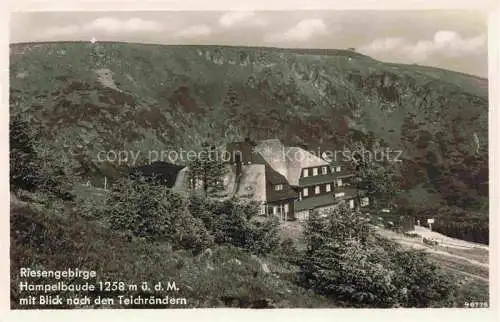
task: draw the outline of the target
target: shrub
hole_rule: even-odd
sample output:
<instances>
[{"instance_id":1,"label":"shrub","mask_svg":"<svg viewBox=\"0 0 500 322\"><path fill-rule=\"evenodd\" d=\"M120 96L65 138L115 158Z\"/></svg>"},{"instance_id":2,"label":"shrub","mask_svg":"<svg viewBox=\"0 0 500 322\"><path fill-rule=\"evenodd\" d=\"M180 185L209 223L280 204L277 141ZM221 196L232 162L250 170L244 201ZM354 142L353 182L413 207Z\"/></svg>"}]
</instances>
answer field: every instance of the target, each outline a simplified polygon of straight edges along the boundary
<instances>
[{"instance_id":1,"label":"shrub","mask_svg":"<svg viewBox=\"0 0 500 322\"><path fill-rule=\"evenodd\" d=\"M104 206L96 209L102 213L96 216L104 219L114 230L131 231L134 235L155 241L170 241L174 247L180 247L198 250L206 247L212 243L212 239L201 220L193 217L189 212L186 203L180 196L163 186L150 184L145 182L128 180L120 180L112 189L104 202Z\"/></svg>"},{"instance_id":2,"label":"shrub","mask_svg":"<svg viewBox=\"0 0 500 322\"><path fill-rule=\"evenodd\" d=\"M279 221L277 217L273 216L266 218L262 220L256 220L250 221L250 224L248 226L248 232L246 242L246 248L253 253L258 254L265 254L269 253L278 247L280 239L279 234Z\"/></svg>"},{"instance_id":3,"label":"shrub","mask_svg":"<svg viewBox=\"0 0 500 322\"><path fill-rule=\"evenodd\" d=\"M214 212L215 210L214 203L204 196L199 194L194 193L189 196L188 209L192 216L201 220L209 231L214 231L214 219L216 218Z\"/></svg>"},{"instance_id":4,"label":"shrub","mask_svg":"<svg viewBox=\"0 0 500 322\"><path fill-rule=\"evenodd\" d=\"M403 305L409 307L449 306L453 304L454 297L457 291L457 285L453 283L449 277L441 273L436 265L427 260L426 255L423 251L409 250L401 250L397 249L392 255L395 273L395 283L400 290L404 290L404 295L402 299Z\"/></svg>"},{"instance_id":5,"label":"shrub","mask_svg":"<svg viewBox=\"0 0 500 322\"><path fill-rule=\"evenodd\" d=\"M258 216L258 205L254 202L248 202L236 199L221 201L205 198L204 196L195 194L190 196L188 209L194 217L200 219L204 224L207 230L211 232L217 244L229 244L238 247L247 249L256 254L267 254L279 245L279 223L277 218L271 217L266 218Z\"/></svg>"},{"instance_id":6,"label":"shrub","mask_svg":"<svg viewBox=\"0 0 500 322\"><path fill-rule=\"evenodd\" d=\"M276 252L279 256L279 257L288 262L293 264L297 264L299 262L300 254L299 250L298 250L294 240L288 237L281 242L276 250Z\"/></svg>"},{"instance_id":7,"label":"shrub","mask_svg":"<svg viewBox=\"0 0 500 322\"><path fill-rule=\"evenodd\" d=\"M384 251L378 247L367 247L358 241L353 239L346 242L345 244L337 243L328 244L321 248L312 259L312 268L315 272L315 277L312 282L312 288L321 294L336 298L348 302L352 302L355 306L363 304L378 307L389 307L398 302L395 296L397 289L393 283L392 278L394 273L391 268L381 264L385 255Z\"/></svg>"},{"instance_id":8,"label":"shrub","mask_svg":"<svg viewBox=\"0 0 500 322\"><path fill-rule=\"evenodd\" d=\"M237 247L245 248L248 235L249 231L248 226L248 212L249 208L245 205L239 204L233 201L228 201L220 202L214 201L213 208L213 232L216 243L221 244L231 244Z\"/></svg>"},{"instance_id":9,"label":"shrub","mask_svg":"<svg viewBox=\"0 0 500 322\"><path fill-rule=\"evenodd\" d=\"M33 133L25 120L23 120L19 114L18 114L10 118L10 131L9 135L10 143L10 188L15 191L19 189L33 191L39 186L42 180L38 156L36 152L36 146L37 142Z\"/></svg>"},{"instance_id":10,"label":"shrub","mask_svg":"<svg viewBox=\"0 0 500 322\"><path fill-rule=\"evenodd\" d=\"M54 197L66 200L73 199L73 195L69 191L68 177L62 165L62 158L53 155L53 153L47 153L47 148L37 139L37 135L30 126L28 122L18 113L10 118L9 138L10 150L10 189L18 194L22 190L33 192L37 191L49 193L47 197Z\"/></svg>"},{"instance_id":11,"label":"shrub","mask_svg":"<svg viewBox=\"0 0 500 322\"><path fill-rule=\"evenodd\" d=\"M307 249L301 261L299 276L299 282L317 293L360 307L387 307L408 306L412 307L447 306L452 301L455 290L454 285L421 253L404 251L395 243L376 234L361 217L359 213L353 212L343 206L331 212L327 217L322 217L315 213L310 216L304 231Z\"/></svg>"}]
</instances>

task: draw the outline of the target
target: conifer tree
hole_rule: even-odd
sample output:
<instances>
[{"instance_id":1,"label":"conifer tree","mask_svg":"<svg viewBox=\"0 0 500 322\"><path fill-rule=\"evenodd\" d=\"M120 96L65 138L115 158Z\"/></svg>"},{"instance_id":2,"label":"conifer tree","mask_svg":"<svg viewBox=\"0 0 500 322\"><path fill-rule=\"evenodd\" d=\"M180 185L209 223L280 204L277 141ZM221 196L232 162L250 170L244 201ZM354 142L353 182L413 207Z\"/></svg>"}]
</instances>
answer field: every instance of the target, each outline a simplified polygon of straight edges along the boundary
<instances>
[{"instance_id":1,"label":"conifer tree","mask_svg":"<svg viewBox=\"0 0 500 322\"><path fill-rule=\"evenodd\" d=\"M20 189L33 191L41 182L41 176L39 164L39 158L36 152L36 144L38 143L27 122L18 114L17 114L10 118L10 131L9 135L10 151L10 189L16 191Z\"/></svg>"},{"instance_id":2,"label":"conifer tree","mask_svg":"<svg viewBox=\"0 0 500 322\"><path fill-rule=\"evenodd\" d=\"M223 189L223 177L226 171L220 150L207 142L204 142L193 160L189 160L188 165L190 170L189 175L190 189L195 190L199 188L198 183L200 184L203 191L206 197L210 193L219 191Z\"/></svg>"}]
</instances>

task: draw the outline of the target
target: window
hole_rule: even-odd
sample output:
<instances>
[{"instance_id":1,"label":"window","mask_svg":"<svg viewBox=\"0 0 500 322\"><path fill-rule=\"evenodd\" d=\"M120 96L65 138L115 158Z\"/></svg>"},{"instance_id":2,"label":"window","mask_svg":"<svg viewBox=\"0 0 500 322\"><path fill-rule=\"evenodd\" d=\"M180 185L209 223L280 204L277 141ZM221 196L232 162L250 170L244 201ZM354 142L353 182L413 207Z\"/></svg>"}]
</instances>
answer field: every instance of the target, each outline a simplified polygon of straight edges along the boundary
<instances>
[{"instance_id":1,"label":"window","mask_svg":"<svg viewBox=\"0 0 500 322\"><path fill-rule=\"evenodd\" d=\"M195 181L195 188L201 188L203 185L203 180L196 178Z\"/></svg>"},{"instance_id":2,"label":"window","mask_svg":"<svg viewBox=\"0 0 500 322\"><path fill-rule=\"evenodd\" d=\"M327 168L328 167L324 166L322 168L322 174L325 175L328 173Z\"/></svg>"},{"instance_id":3,"label":"window","mask_svg":"<svg viewBox=\"0 0 500 322\"><path fill-rule=\"evenodd\" d=\"M289 205L288 204L284 204L284 212L287 213L289 212Z\"/></svg>"},{"instance_id":4,"label":"window","mask_svg":"<svg viewBox=\"0 0 500 322\"><path fill-rule=\"evenodd\" d=\"M317 176L318 174L318 168L313 168L313 176Z\"/></svg>"},{"instance_id":5,"label":"window","mask_svg":"<svg viewBox=\"0 0 500 322\"><path fill-rule=\"evenodd\" d=\"M236 153L238 154L234 154L236 164L237 163L241 163L242 161L242 154L240 153Z\"/></svg>"},{"instance_id":6,"label":"window","mask_svg":"<svg viewBox=\"0 0 500 322\"><path fill-rule=\"evenodd\" d=\"M338 179L337 181L337 185L338 187L342 187L342 179Z\"/></svg>"},{"instance_id":7,"label":"window","mask_svg":"<svg viewBox=\"0 0 500 322\"><path fill-rule=\"evenodd\" d=\"M335 193L335 198L343 197L345 194L344 192L339 192L341 193Z\"/></svg>"},{"instance_id":8,"label":"window","mask_svg":"<svg viewBox=\"0 0 500 322\"><path fill-rule=\"evenodd\" d=\"M315 194L319 194L320 192L320 186L315 186Z\"/></svg>"},{"instance_id":9,"label":"window","mask_svg":"<svg viewBox=\"0 0 500 322\"><path fill-rule=\"evenodd\" d=\"M279 185L275 185L275 187L274 187L276 191L284 190L283 189L283 184L277 184Z\"/></svg>"},{"instance_id":10,"label":"window","mask_svg":"<svg viewBox=\"0 0 500 322\"><path fill-rule=\"evenodd\" d=\"M339 166L336 167L336 172L340 172L341 171L341 167Z\"/></svg>"},{"instance_id":11,"label":"window","mask_svg":"<svg viewBox=\"0 0 500 322\"><path fill-rule=\"evenodd\" d=\"M308 177L309 176L309 172L308 169L304 169L303 174L304 177Z\"/></svg>"},{"instance_id":12,"label":"window","mask_svg":"<svg viewBox=\"0 0 500 322\"><path fill-rule=\"evenodd\" d=\"M261 215L266 215L266 205L264 204L262 204L260 208Z\"/></svg>"},{"instance_id":13,"label":"window","mask_svg":"<svg viewBox=\"0 0 500 322\"><path fill-rule=\"evenodd\" d=\"M364 207L362 206L366 206L369 204L369 200L368 197L363 197L360 202L361 206Z\"/></svg>"},{"instance_id":14,"label":"window","mask_svg":"<svg viewBox=\"0 0 500 322\"><path fill-rule=\"evenodd\" d=\"M303 196L306 197L308 196L308 188L304 188L303 191Z\"/></svg>"},{"instance_id":15,"label":"window","mask_svg":"<svg viewBox=\"0 0 500 322\"><path fill-rule=\"evenodd\" d=\"M354 208L354 200L352 199L350 200L349 201L349 208L352 209Z\"/></svg>"},{"instance_id":16,"label":"window","mask_svg":"<svg viewBox=\"0 0 500 322\"><path fill-rule=\"evenodd\" d=\"M330 192L331 190L331 184L326 184L326 192Z\"/></svg>"},{"instance_id":17,"label":"window","mask_svg":"<svg viewBox=\"0 0 500 322\"><path fill-rule=\"evenodd\" d=\"M276 215L278 214L278 207L277 206L273 206L273 214Z\"/></svg>"}]
</instances>

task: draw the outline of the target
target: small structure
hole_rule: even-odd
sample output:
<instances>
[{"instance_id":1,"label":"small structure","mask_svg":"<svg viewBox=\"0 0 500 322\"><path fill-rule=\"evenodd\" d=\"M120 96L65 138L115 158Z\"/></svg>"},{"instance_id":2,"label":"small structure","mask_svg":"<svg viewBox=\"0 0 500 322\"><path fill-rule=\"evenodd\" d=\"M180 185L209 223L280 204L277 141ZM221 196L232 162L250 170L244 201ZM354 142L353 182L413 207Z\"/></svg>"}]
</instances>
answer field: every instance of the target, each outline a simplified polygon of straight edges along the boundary
<instances>
[{"instance_id":1,"label":"small structure","mask_svg":"<svg viewBox=\"0 0 500 322\"><path fill-rule=\"evenodd\" d=\"M429 230L433 231L432 230L432 225L434 222L434 218L429 218L428 220L427 218L428 227L429 225Z\"/></svg>"},{"instance_id":2,"label":"small structure","mask_svg":"<svg viewBox=\"0 0 500 322\"><path fill-rule=\"evenodd\" d=\"M165 185L169 188L173 188L176 182L178 176L182 169L186 167L162 161L157 161L150 164L135 167L131 168L129 174L132 179L143 179L149 182Z\"/></svg>"}]
</instances>

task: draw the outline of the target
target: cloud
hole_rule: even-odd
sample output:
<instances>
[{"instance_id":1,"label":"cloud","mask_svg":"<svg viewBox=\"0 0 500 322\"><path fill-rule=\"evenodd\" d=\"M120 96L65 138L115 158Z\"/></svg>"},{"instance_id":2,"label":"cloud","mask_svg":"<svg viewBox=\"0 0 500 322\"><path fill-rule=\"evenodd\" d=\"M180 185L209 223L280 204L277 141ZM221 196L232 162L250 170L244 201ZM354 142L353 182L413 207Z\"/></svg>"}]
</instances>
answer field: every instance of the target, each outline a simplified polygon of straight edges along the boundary
<instances>
[{"instance_id":1,"label":"cloud","mask_svg":"<svg viewBox=\"0 0 500 322\"><path fill-rule=\"evenodd\" d=\"M432 57L438 56L449 57L460 57L484 53L487 43L486 35L482 34L472 37L468 37L464 38L454 31L443 30L435 33L432 39L425 39L412 42L402 38L384 38L376 39L369 43L358 48L359 52L374 56L386 55L397 56L408 59L414 62L422 62Z\"/></svg>"},{"instance_id":2,"label":"cloud","mask_svg":"<svg viewBox=\"0 0 500 322\"><path fill-rule=\"evenodd\" d=\"M104 31L109 33L126 32L136 32L151 31L153 32L162 30L163 28L161 24L155 21L144 20L140 18L133 18L126 20L122 20L114 18L99 18L83 26L83 30L91 30Z\"/></svg>"},{"instance_id":3,"label":"cloud","mask_svg":"<svg viewBox=\"0 0 500 322\"><path fill-rule=\"evenodd\" d=\"M232 11L221 15L218 21L219 25L224 28L229 28L237 26L263 26L267 25L266 21L259 17L252 11Z\"/></svg>"},{"instance_id":4,"label":"cloud","mask_svg":"<svg viewBox=\"0 0 500 322\"><path fill-rule=\"evenodd\" d=\"M46 37L51 38L61 36L68 36L73 35L77 33L81 30L80 26L76 25L66 25L68 26L58 27L49 27L42 30L36 34L40 37Z\"/></svg>"},{"instance_id":5,"label":"cloud","mask_svg":"<svg viewBox=\"0 0 500 322\"><path fill-rule=\"evenodd\" d=\"M185 38L193 38L207 36L211 34L212 32L211 28L205 25L194 25L182 30L177 33L177 36Z\"/></svg>"},{"instance_id":6,"label":"cloud","mask_svg":"<svg viewBox=\"0 0 500 322\"><path fill-rule=\"evenodd\" d=\"M322 19L306 19L300 21L294 26L286 31L282 33L276 33L271 35L266 38L266 41L270 42L279 41L305 41L310 39L313 37L327 33L327 27Z\"/></svg>"},{"instance_id":7,"label":"cloud","mask_svg":"<svg viewBox=\"0 0 500 322\"><path fill-rule=\"evenodd\" d=\"M159 22L140 19L142 18L132 18L124 20L108 17L102 17L80 25L73 24L64 26L50 27L43 29L37 33L37 36L41 38L52 38L64 36L73 36L79 33L89 33L96 32L110 34L137 33L138 32L158 32L163 30L163 26Z\"/></svg>"}]
</instances>

